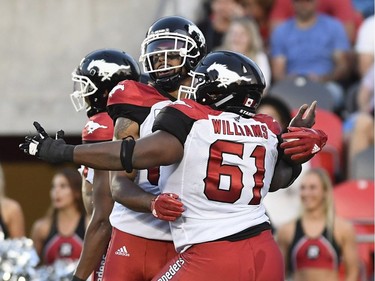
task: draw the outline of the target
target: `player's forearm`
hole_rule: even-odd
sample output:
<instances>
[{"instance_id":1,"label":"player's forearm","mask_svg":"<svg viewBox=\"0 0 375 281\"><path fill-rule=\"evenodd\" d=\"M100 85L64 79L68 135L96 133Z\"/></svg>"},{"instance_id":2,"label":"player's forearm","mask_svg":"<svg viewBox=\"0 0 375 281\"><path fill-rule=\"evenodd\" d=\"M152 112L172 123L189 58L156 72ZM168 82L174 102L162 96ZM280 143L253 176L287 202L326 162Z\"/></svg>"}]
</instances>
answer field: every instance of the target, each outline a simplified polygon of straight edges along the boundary
<instances>
[{"instance_id":1,"label":"player's forearm","mask_svg":"<svg viewBox=\"0 0 375 281\"><path fill-rule=\"evenodd\" d=\"M86 231L82 252L74 275L81 279L86 280L97 267L101 260L103 255L105 255L111 235L111 226L108 219L107 220L91 221Z\"/></svg>"},{"instance_id":2,"label":"player's forearm","mask_svg":"<svg viewBox=\"0 0 375 281\"><path fill-rule=\"evenodd\" d=\"M125 176L117 175L113 177L111 187L112 194L112 198L117 202L121 204L134 211L141 212L151 212L150 205L151 207L151 202L156 196L152 194L145 191L132 181Z\"/></svg>"},{"instance_id":3,"label":"player's forearm","mask_svg":"<svg viewBox=\"0 0 375 281\"><path fill-rule=\"evenodd\" d=\"M92 184L88 182L84 176L82 176L82 198L86 212L87 214L91 216L93 212L92 194L93 190Z\"/></svg>"},{"instance_id":4,"label":"player's forearm","mask_svg":"<svg viewBox=\"0 0 375 281\"><path fill-rule=\"evenodd\" d=\"M144 169L156 167L161 166L166 166L181 161L184 154L184 150L183 146L177 138L173 135L165 131L160 130L155 132L152 134L144 137L137 140L135 145L132 157L132 162L133 168L138 169Z\"/></svg>"},{"instance_id":5,"label":"player's forearm","mask_svg":"<svg viewBox=\"0 0 375 281\"><path fill-rule=\"evenodd\" d=\"M292 165L283 160L280 160L276 166L269 191L270 192L274 192L280 189L285 188L286 188L292 184L299 175L300 174L302 169L301 165Z\"/></svg>"},{"instance_id":6,"label":"player's forearm","mask_svg":"<svg viewBox=\"0 0 375 281\"><path fill-rule=\"evenodd\" d=\"M74 163L79 164L85 165L96 169L107 170L124 170L120 159L121 145L122 141L112 141L114 142L97 143L93 144L77 145L74 149L73 159Z\"/></svg>"}]
</instances>

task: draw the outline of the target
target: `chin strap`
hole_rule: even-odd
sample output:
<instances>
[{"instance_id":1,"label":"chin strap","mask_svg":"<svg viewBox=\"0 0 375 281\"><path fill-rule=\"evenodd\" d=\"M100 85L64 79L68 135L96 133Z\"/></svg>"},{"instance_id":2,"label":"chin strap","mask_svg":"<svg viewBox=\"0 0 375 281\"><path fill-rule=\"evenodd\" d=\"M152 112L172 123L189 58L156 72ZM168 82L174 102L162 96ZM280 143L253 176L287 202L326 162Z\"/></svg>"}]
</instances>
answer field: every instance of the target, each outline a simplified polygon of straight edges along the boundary
<instances>
[{"instance_id":1,"label":"chin strap","mask_svg":"<svg viewBox=\"0 0 375 281\"><path fill-rule=\"evenodd\" d=\"M179 73L169 77L163 78L159 78L155 79L155 84L157 85L164 90L168 92L172 92L176 90L177 90L181 83L181 81L185 78Z\"/></svg>"},{"instance_id":2,"label":"chin strap","mask_svg":"<svg viewBox=\"0 0 375 281\"><path fill-rule=\"evenodd\" d=\"M227 106L224 111L231 112L238 114L243 117L248 118L253 117L255 114L255 109L250 108L246 107L236 106Z\"/></svg>"},{"instance_id":3,"label":"chin strap","mask_svg":"<svg viewBox=\"0 0 375 281\"><path fill-rule=\"evenodd\" d=\"M165 91L170 92L176 91L180 86L181 85L183 80L184 80L189 77L186 73L185 76L182 72L182 68L185 67L185 69L189 69L185 66L182 66L177 73L174 74L168 77L158 78L156 77L155 73L150 74L150 76L156 85L158 86Z\"/></svg>"},{"instance_id":4,"label":"chin strap","mask_svg":"<svg viewBox=\"0 0 375 281\"><path fill-rule=\"evenodd\" d=\"M106 112L106 109L105 108L101 108L91 107L86 110L87 115L89 118L97 114L102 112Z\"/></svg>"}]
</instances>

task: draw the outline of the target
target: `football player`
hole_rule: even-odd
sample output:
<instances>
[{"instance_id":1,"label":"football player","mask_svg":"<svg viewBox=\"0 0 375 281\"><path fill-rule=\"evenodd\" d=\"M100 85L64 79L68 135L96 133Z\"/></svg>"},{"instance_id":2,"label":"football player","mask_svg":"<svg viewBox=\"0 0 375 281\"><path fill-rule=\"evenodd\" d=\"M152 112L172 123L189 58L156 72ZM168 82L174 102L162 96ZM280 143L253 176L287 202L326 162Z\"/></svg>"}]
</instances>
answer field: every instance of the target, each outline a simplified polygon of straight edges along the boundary
<instances>
[{"instance_id":1,"label":"football player","mask_svg":"<svg viewBox=\"0 0 375 281\"><path fill-rule=\"evenodd\" d=\"M130 55L123 51L115 49L110 49L106 48L93 51L86 55L72 74L72 79L74 83L74 90L70 97L76 111L81 111L85 109L88 119L82 131L82 143L92 143L112 140L114 128L113 122L108 114L106 105L109 93L120 81L129 80L139 81L140 77L140 69L136 61ZM88 214L92 215L86 232L81 256L74 274L75 278L85 280L92 274L92 280L102 280L105 260L105 255L110 238L112 228L109 221L109 216L113 207L113 200L111 194L109 183L109 171L95 170L88 167L82 166L80 170L82 175L82 193L86 210Z\"/></svg>"},{"instance_id":2,"label":"football player","mask_svg":"<svg viewBox=\"0 0 375 281\"><path fill-rule=\"evenodd\" d=\"M129 137L136 139L150 134L155 117L164 106L176 100L179 86L190 83L190 77L188 73L206 53L205 38L195 24L185 18L174 16L170 16L159 19L151 25L141 46L141 55L140 60L143 66L143 72L149 76L150 83L146 85L132 81L125 81L117 85L111 92L108 101L108 111L115 123L114 139L118 140ZM128 190L126 182L128 176L153 197L146 196L151 199L160 194L159 183L160 169L156 166L148 169L133 171L130 175L122 171L118 172L111 172L113 198L121 203L116 202L110 218L113 228L113 232L105 266L104 276L106 280L139 280L150 281L163 265L176 254L172 240L169 223L155 218L150 212L150 204L146 205L144 209L137 207L138 203L142 198L138 200L127 195ZM159 202L167 203L170 198L162 198ZM122 264L121 268L117 264Z\"/></svg>"}]
</instances>

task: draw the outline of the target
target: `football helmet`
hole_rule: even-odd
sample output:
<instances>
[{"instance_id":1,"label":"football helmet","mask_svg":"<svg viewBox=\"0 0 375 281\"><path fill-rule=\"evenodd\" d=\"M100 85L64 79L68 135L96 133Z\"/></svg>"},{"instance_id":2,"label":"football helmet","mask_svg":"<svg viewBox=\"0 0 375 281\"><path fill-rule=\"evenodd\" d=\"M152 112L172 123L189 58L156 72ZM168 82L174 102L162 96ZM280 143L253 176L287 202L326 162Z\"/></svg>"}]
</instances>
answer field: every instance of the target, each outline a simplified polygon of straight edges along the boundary
<instances>
[{"instance_id":1,"label":"football helmet","mask_svg":"<svg viewBox=\"0 0 375 281\"><path fill-rule=\"evenodd\" d=\"M198 102L202 104L209 105L215 109L234 112L244 116L252 116L260 101L266 85L264 76L257 64L247 57L239 53L228 51L217 51L210 53L202 59L194 70L189 72L192 77L192 81L190 86L180 86L179 91L179 97L193 98Z\"/></svg>"},{"instance_id":2,"label":"football helmet","mask_svg":"<svg viewBox=\"0 0 375 281\"><path fill-rule=\"evenodd\" d=\"M88 118L100 112L106 111L106 107L108 95L112 88L117 85L120 81L127 80L132 80L139 81L140 77L140 69L136 61L128 54L120 50L112 49L101 49L92 52L85 56L81 61L78 67L72 72L72 79L74 83L74 92L70 95L74 108L79 111L86 107Z\"/></svg>"},{"instance_id":3,"label":"football helmet","mask_svg":"<svg viewBox=\"0 0 375 281\"><path fill-rule=\"evenodd\" d=\"M196 66L199 61L207 52L205 37L199 28L192 22L182 17L176 16L169 16L157 20L149 29L144 40L141 45L141 51L140 62L142 62L144 73L147 73L153 81L163 89L167 91L177 90L181 80L187 77L187 73ZM179 59L180 63L172 66L169 62L174 59ZM155 67L155 63L161 61L160 65ZM182 67L185 67L185 73L182 73ZM179 68L179 72L173 70Z\"/></svg>"}]
</instances>

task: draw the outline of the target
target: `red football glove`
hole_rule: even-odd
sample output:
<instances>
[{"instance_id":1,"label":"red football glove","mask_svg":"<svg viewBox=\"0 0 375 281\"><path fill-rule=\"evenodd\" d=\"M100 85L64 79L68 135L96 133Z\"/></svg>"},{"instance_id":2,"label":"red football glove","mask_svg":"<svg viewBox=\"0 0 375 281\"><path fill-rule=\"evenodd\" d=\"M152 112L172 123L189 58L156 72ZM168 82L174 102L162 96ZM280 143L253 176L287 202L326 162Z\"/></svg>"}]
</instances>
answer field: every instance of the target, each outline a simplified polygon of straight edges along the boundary
<instances>
[{"instance_id":1,"label":"red football glove","mask_svg":"<svg viewBox=\"0 0 375 281\"><path fill-rule=\"evenodd\" d=\"M169 221L173 221L180 217L183 211L184 211L182 202L178 200L176 200L180 197L176 194L172 193L163 193L154 198L151 202L151 211L154 216L159 219Z\"/></svg>"},{"instance_id":2,"label":"red football glove","mask_svg":"<svg viewBox=\"0 0 375 281\"><path fill-rule=\"evenodd\" d=\"M284 150L284 154L289 157L294 164L301 164L306 162L310 159L323 148L327 141L327 135L323 131L302 127L288 127L288 133L282 134L282 138L286 141L279 146Z\"/></svg>"}]
</instances>

